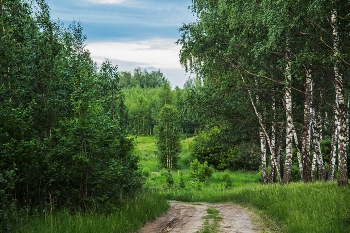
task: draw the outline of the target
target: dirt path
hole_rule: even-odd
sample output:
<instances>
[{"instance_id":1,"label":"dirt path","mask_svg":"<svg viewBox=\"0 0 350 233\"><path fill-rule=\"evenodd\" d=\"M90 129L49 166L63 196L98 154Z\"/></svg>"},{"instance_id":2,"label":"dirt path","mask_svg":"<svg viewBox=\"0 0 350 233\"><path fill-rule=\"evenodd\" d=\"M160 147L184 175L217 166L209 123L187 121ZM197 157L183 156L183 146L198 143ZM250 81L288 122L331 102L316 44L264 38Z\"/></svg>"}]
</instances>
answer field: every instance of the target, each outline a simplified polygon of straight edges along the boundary
<instances>
[{"instance_id":1,"label":"dirt path","mask_svg":"<svg viewBox=\"0 0 350 233\"><path fill-rule=\"evenodd\" d=\"M220 232L227 233L254 233L258 232L255 230L250 217L244 208L231 204L218 204L200 203L192 204L170 201L171 207L166 214L154 220L147 223L140 231L142 233L161 233L165 232L178 233L194 233L200 230L205 220L204 218L207 214L206 210L208 207L212 207L218 210L219 214L222 219L220 222Z\"/></svg>"}]
</instances>

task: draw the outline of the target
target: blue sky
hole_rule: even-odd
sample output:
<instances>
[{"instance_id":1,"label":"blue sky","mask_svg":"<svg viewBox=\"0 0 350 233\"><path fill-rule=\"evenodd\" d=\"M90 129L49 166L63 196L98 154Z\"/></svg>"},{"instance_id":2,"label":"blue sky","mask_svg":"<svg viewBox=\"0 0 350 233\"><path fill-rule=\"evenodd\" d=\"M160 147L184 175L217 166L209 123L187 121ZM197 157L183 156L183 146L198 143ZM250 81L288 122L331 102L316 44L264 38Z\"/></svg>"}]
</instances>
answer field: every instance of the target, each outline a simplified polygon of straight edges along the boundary
<instances>
[{"instance_id":1,"label":"blue sky","mask_svg":"<svg viewBox=\"0 0 350 233\"><path fill-rule=\"evenodd\" d=\"M191 4L191 0L46 0L51 9L51 16L54 21L60 20L67 26L74 20L81 22L87 37L86 43L93 59L99 64L107 57L115 64L119 66L119 71L131 71L138 66L146 70L160 69L171 83L173 87L177 86L182 87L188 77L178 60L180 47L175 44L180 35L177 30L184 24L196 20L188 8Z\"/></svg>"}]
</instances>

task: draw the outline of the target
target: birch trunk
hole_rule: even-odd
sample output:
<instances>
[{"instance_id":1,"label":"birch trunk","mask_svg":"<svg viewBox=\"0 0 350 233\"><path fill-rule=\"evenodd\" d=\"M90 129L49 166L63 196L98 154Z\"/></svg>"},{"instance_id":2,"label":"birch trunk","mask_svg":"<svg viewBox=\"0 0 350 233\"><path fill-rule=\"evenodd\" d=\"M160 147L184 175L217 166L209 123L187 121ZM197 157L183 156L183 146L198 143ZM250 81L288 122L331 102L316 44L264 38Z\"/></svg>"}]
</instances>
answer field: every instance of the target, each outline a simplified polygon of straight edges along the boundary
<instances>
[{"instance_id":1,"label":"birch trunk","mask_svg":"<svg viewBox=\"0 0 350 233\"><path fill-rule=\"evenodd\" d=\"M312 112L313 116L313 121L312 119L313 124L314 136L313 140L314 144L314 152L318 169L318 179L320 180L324 180L325 176L324 164L323 161L321 149L320 144L320 120L319 113L317 117L315 117L314 109Z\"/></svg>"},{"instance_id":2,"label":"birch trunk","mask_svg":"<svg viewBox=\"0 0 350 233\"><path fill-rule=\"evenodd\" d=\"M261 157L261 167L262 171L261 176L262 174L261 180L262 184L266 184L268 183L267 174L266 156L266 136L262 130L261 128L259 133L260 139ZM257 105L259 102L259 97L260 96L256 95L256 99ZM262 114L258 113L258 118L264 119L263 118Z\"/></svg>"},{"instance_id":3,"label":"birch trunk","mask_svg":"<svg viewBox=\"0 0 350 233\"><path fill-rule=\"evenodd\" d=\"M262 184L266 184L268 183L266 167L266 137L264 133L265 132L260 131L259 133L260 137L261 156L261 167L262 171L261 176L261 180Z\"/></svg>"},{"instance_id":4,"label":"birch trunk","mask_svg":"<svg viewBox=\"0 0 350 233\"><path fill-rule=\"evenodd\" d=\"M276 167L275 169L281 173L283 172L283 163L281 159L282 155L282 144L283 146L282 140L283 136L282 138L282 130L280 130L278 144L276 152L276 163L277 164L281 165L278 167L276 164Z\"/></svg>"},{"instance_id":5,"label":"birch trunk","mask_svg":"<svg viewBox=\"0 0 350 233\"><path fill-rule=\"evenodd\" d=\"M302 132L302 144L303 166L303 181L306 182L311 182L312 180L312 168L310 171L310 151L311 131L310 133L311 127L311 108L312 102L313 86L311 76L311 70L306 68L305 94L304 101L304 120Z\"/></svg>"},{"instance_id":6,"label":"birch trunk","mask_svg":"<svg viewBox=\"0 0 350 233\"><path fill-rule=\"evenodd\" d=\"M265 135L265 137L267 141L271 154L271 160L273 161L274 165L274 166L278 167L277 164L276 158L275 156L275 152L272 150L271 141L267 132L264 124L263 121L261 114L258 112L250 91L249 89L248 91L249 97L255 113L258 119L258 121L262 131ZM277 169L277 174L280 179L281 177L279 171ZM243 77L242 75L242 79L245 84L245 81Z\"/></svg>"},{"instance_id":7,"label":"birch trunk","mask_svg":"<svg viewBox=\"0 0 350 233\"><path fill-rule=\"evenodd\" d=\"M343 77L340 71L340 63L337 57L339 52L339 37L337 17L337 11L334 9L331 13L331 23L333 31L333 46L334 56L337 58L334 65L334 81L336 96L336 103L338 114L339 127L338 138L338 185L347 185L348 183L347 169L346 146L346 127L345 110L345 106L343 84Z\"/></svg>"},{"instance_id":8,"label":"birch trunk","mask_svg":"<svg viewBox=\"0 0 350 233\"><path fill-rule=\"evenodd\" d=\"M284 184L289 183L291 174L292 158L292 150L293 132L292 111L292 106L291 85L291 62L289 58L289 51L287 51L287 59L288 59L286 67L286 79L287 85L285 94L286 116L286 157L285 161L284 172L282 182Z\"/></svg>"},{"instance_id":9,"label":"birch trunk","mask_svg":"<svg viewBox=\"0 0 350 233\"><path fill-rule=\"evenodd\" d=\"M313 180L316 167L317 160L316 159L316 153L314 152L313 154L311 168L311 181Z\"/></svg>"},{"instance_id":10,"label":"birch trunk","mask_svg":"<svg viewBox=\"0 0 350 233\"><path fill-rule=\"evenodd\" d=\"M276 180L275 175L278 168L277 164L278 164L276 157L276 138L275 119L275 108L276 110L275 103L275 99L273 96L272 109L273 113L274 111L273 122L271 128L271 149L273 152L273 156L271 153L271 157L270 174L270 183L274 183Z\"/></svg>"},{"instance_id":11,"label":"birch trunk","mask_svg":"<svg viewBox=\"0 0 350 233\"><path fill-rule=\"evenodd\" d=\"M296 131L293 123L293 134L296 150L297 148L297 153L298 165L301 179L303 180L303 164L302 159L301 152L299 148L299 143Z\"/></svg>"},{"instance_id":12,"label":"birch trunk","mask_svg":"<svg viewBox=\"0 0 350 233\"><path fill-rule=\"evenodd\" d=\"M333 130L331 146L331 155L329 163L328 181L333 181L334 179L335 166L337 151L337 142L339 129L338 116L337 110L335 107L334 112L334 119Z\"/></svg>"}]
</instances>

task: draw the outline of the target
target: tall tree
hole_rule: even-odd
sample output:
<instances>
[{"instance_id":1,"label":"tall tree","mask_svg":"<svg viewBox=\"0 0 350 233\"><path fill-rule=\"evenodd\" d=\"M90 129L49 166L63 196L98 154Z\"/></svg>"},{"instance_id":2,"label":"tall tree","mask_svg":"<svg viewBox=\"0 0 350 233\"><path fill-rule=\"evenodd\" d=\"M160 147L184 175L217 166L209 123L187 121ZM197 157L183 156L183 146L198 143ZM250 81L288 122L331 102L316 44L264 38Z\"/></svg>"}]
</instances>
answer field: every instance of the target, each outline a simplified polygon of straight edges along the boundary
<instances>
[{"instance_id":1,"label":"tall tree","mask_svg":"<svg viewBox=\"0 0 350 233\"><path fill-rule=\"evenodd\" d=\"M178 112L173 105L165 104L161 109L158 118L158 122L156 126L156 142L158 149L158 156L160 164L165 168L169 169L173 169L177 167L178 156L181 149L180 140L180 129L178 119Z\"/></svg>"}]
</instances>

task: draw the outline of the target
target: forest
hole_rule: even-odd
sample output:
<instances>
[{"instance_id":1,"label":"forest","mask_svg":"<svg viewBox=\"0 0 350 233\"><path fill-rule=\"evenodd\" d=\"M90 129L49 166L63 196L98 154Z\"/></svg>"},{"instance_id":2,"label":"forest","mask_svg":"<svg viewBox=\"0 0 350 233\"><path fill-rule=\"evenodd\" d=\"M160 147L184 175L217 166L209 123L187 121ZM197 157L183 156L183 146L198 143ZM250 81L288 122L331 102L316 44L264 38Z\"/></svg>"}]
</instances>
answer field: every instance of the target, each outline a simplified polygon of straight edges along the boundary
<instances>
[{"instance_id":1,"label":"forest","mask_svg":"<svg viewBox=\"0 0 350 233\"><path fill-rule=\"evenodd\" d=\"M290 232L348 232L350 205L341 199L348 200L349 154L350 55L350 3L345 0L319 1L246 0L193 0L189 9L196 18L195 22L179 25L179 61L191 76L182 87L173 87L161 70L150 71L136 66L133 72L118 70L118 65L107 59L99 66L93 61L85 43L87 37L83 31L83 23L74 21L68 27L51 19L49 5L43 0L0 0L0 204L0 232L135 232L148 220L160 215L169 208L166 200L221 202L234 201L262 210L262 215L280 223L277 231ZM101 229L102 221L111 227L120 223L109 224L110 218L121 219L125 210L127 220L119 220L128 226ZM77 222L92 221L96 228L85 230L71 223L74 217ZM68 230L57 230L53 222L61 226L66 215L70 216L67 224ZM291 200L290 213L286 212L283 197ZM135 207L140 216L132 218ZM314 203L324 201L323 205L315 207ZM314 216L308 216L310 208L315 212Z\"/></svg>"}]
</instances>

